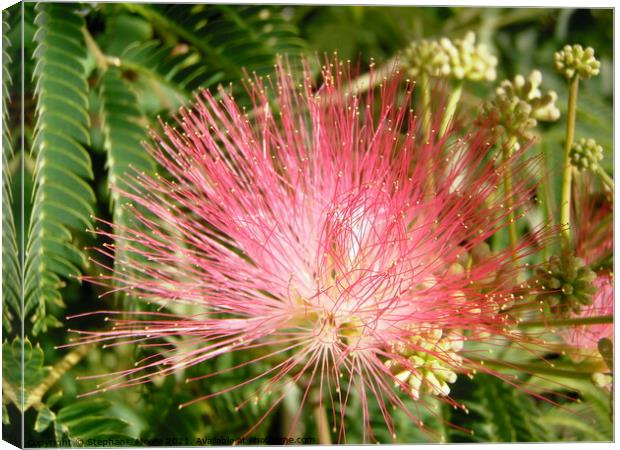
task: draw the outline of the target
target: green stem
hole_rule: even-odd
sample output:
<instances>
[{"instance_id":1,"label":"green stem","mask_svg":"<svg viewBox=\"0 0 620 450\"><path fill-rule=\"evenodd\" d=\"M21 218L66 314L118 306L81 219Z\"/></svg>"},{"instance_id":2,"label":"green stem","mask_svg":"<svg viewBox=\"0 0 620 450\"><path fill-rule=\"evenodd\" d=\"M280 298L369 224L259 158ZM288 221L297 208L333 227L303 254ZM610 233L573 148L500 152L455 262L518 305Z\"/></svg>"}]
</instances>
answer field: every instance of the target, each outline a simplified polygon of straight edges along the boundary
<instances>
[{"instance_id":1,"label":"green stem","mask_svg":"<svg viewBox=\"0 0 620 450\"><path fill-rule=\"evenodd\" d=\"M497 369L502 369L515 370L534 374L551 375L565 378L590 380L592 375L591 372L560 369L548 366L543 366L539 364L515 363L506 362L495 360L490 360L482 359L477 361L481 366Z\"/></svg>"},{"instance_id":2,"label":"green stem","mask_svg":"<svg viewBox=\"0 0 620 450\"><path fill-rule=\"evenodd\" d=\"M563 228L561 232L562 234L562 242L565 249L570 245L570 221L571 197L572 167L570 157L570 151L573 144L575 129L577 98L579 83L579 78L576 74L569 82L569 91L566 135L564 153L564 159L561 196L560 215L560 224Z\"/></svg>"},{"instance_id":3,"label":"green stem","mask_svg":"<svg viewBox=\"0 0 620 450\"><path fill-rule=\"evenodd\" d=\"M103 53L98 46L96 42L86 27L83 27L82 30L84 41L88 50L89 50L95 59L98 68L104 71L108 69L108 61L106 57Z\"/></svg>"},{"instance_id":4,"label":"green stem","mask_svg":"<svg viewBox=\"0 0 620 450\"><path fill-rule=\"evenodd\" d=\"M515 137L513 136L504 143L502 147L502 153L505 166L504 186L506 206L508 210L508 227L510 243L511 248L516 248L517 244L517 235L515 215L514 211L513 190L512 171L510 159L512 155L512 150L517 141Z\"/></svg>"},{"instance_id":5,"label":"green stem","mask_svg":"<svg viewBox=\"0 0 620 450\"><path fill-rule=\"evenodd\" d=\"M448 432L444 418L445 414L445 407L444 402L445 401L438 397L435 399L437 410L437 420L439 435L439 443L446 443L448 440Z\"/></svg>"},{"instance_id":6,"label":"green stem","mask_svg":"<svg viewBox=\"0 0 620 450\"><path fill-rule=\"evenodd\" d=\"M20 411L22 411L22 403L21 398L18 398L18 395L13 388L13 387L3 376L2 380L2 384L3 404L7 404L11 403L15 404Z\"/></svg>"},{"instance_id":7,"label":"green stem","mask_svg":"<svg viewBox=\"0 0 620 450\"><path fill-rule=\"evenodd\" d=\"M379 68L375 68L371 79L370 73L366 73L358 77L350 82L345 89L345 92L350 95L357 95L368 91L374 88L384 81L384 78L389 78L392 74L397 73L401 66L396 58L392 58Z\"/></svg>"},{"instance_id":8,"label":"green stem","mask_svg":"<svg viewBox=\"0 0 620 450\"><path fill-rule=\"evenodd\" d=\"M604 324L609 324L613 323L613 315L606 315L602 316L598 316L582 317L562 319L553 319L545 321L542 320L538 321L525 321L518 324L518 328L523 329L541 327L553 327L566 326L581 325Z\"/></svg>"},{"instance_id":9,"label":"green stem","mask_svg":"<svg viewBox=\"0 0 620 450\"><path fill-rule=\"evenodd\" d=\"M538 185L539 198L543 206L545 217L545 221L552 227L554 223L553 210L553 197L551 189L551 185L548 174L550 174L548 157L547 152L545 147L542 147L541 153L544 177L543 181ZM545 245L542 250L542 254L544 262L550 258L551 245Z\"/></svg>"},{"instance_id":10,"label":"green stem","mask_svg":"<svg viewBox=\"0 0 620 450\"><path fill-rule=\"evenodd\" d=\"M455 114L456 108L461 96L463 85L463 81L459 81L455 87L450 94L442 120L439 133L439 137L442 138L447 130L448 126L451 122Z\"/></svg>"},{"instance_id":11,"label":"green stem","mask_svg":"<svg viewBox=\"0 0 620 450\"><path fill-rule=\"evenodd\" d=\"M297 384L293 384L290 389L286 392L282 402L283 412L281 416L281 429L287 433L288 437L296 438L304 436L304 429L303 425L299 420L295 420L297 412L299 408L302 393Z\"/></svg>"},{"instance_id":12,"label":"green stem","mask_svg":"<svg viewBox=\"0 0 620 450\"><path fill-rule=\"evenodd\" d=\"M39 409L42 405L42 398L53 385L67 372L92 350L93 346L91 345L82 345L69 353L53 367L48 375L38 386L31 390L27 397L24 407L24 411L32 407Z\"/></svg>"},{"instance_id":13,"label":"green stem","mask_svg":"<svg viewBox=\"0 0 620 450\"><path fill-rule=\"evenodd\" d=\"M596 169L596 173L600 176L601 180L606 188L612 192L614 192L614 181L612 177L599 165L597 165Z\"/></svg>"},{"instance_id":14,"label":"green stem","mask_svg":"<svg viewBox=\"0 0 620 450\"><path fill-rule=\"evenodd\" d=\"M432 120L431 101L430 79L427 73L422 72L419 79L421 94L422 122L423 142L430 144L431 136L431 124ZM425 181L426 192L427 198L431 199L434 198L436 185L434 171L430 171Z\"/></svg>"},{"instance_id":15,"label":"green stem","mask_svg":"<svg viewBox=\"0 0 620 450\"><path fill-rule=\"evenodd\" d=\"M430 81L429 77L426 73L422 72L420 75L421 92L422 100L423 126L423 131L424 141L427 142L430 140L431 132L431 111L430 106L431 102Z\"/></svg>"},{"instance_id":16,"label":"green stem","mask_svg":"<svg viewBox=\"0 0 620 450\"><path fill-rule=\"evenodd\" d=\"M313 410L313 414L317 428L319 444L324 445L331 445L332 442L327 415L324 405L317 403Z\"/></svg>"}]
</instances>

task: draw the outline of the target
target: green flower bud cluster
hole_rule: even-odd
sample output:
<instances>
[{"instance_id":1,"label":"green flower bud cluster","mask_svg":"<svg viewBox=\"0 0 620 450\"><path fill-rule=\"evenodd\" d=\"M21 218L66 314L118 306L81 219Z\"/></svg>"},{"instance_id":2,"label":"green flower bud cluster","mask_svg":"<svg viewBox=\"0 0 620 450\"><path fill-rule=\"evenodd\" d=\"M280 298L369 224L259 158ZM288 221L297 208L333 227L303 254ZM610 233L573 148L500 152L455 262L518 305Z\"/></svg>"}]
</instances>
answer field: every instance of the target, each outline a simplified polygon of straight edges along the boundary
<instances>
[{"instance_id":1,"label":"green flower bud cluster","mask_svg":"<svg viewBox=\"0 0 620 450\"><path fill-rule=\"evenodd\" d=\"M487 112L493 117L496 124L500 129L499 131L515 137L521 141L531 139L530 130L536 126L539 121L555 121L560 117L560 112L556 105L557 95L554 91L550 91L545 94L541 92L542 75L540 71L534 69L526 80L522 75L517 75L511 80L504 80L496 90L494 99L486 105Z\"/></svg>"},{"instance_id":2,"label":"green flower bud cluster","mask_svg":"<svg viewBox=\"0 0 620 450\"><path fill-rule=\"evenodd\" d=\"M593 283L596 277L596 273L586 266L582 259L571 255L564 254L560 256L554 256L542 267L536 270L535 286L544 291L538 295L538 299L548 303L554 312L565 314L572 312L578 314L582 306L591 304L596 289Z\"/></svg>"},{"instance_id":3,"label":"green flower bud cluster","mask_svg":"<svg viewBox=\"0 0 620 450\"><path fill-rule=\"evenodd\" d=\"M595 168L603 158L603 148L593 139L587 139L583 138L576 142L573 143L570 153L571 164L580 171L584 171Z\"/></svg>"},{"instance_id":4,"label":"green flower bud cluster","mask_svg":"<svg viewBox=\"0 0 620 450\"><path fill-rule=\"evenodd\" d=\"M418 77L422 72L432 77L451 77L458 80L485 81L493 81L496 77L497 58L490 53L487 47L483 44L476 45L476 38L474 32L468 32L464 38L452 40L444 37L439 40L422 40L413 42L405 51L405 65L408 69L409 74L413 77Z\"/></svg>"},{"instance_id":5,"label":"green flower bud cluster","mask_svg":"<svg viewBox=\"0 0 620 450\"><path fill-rule=\"evenodd\" d=\"M434 395L445 396L451 392L448 383L454 383L458 377L454 369L462 366L462 358L458 353L463 347L463 337L453 331L445 335L441 329L434 328L429 324L419 324L420 332L413 335L409 340L410 344L401 342L395 344L391 350L406 358L410 362L406 367L398 361L393 359L387 361L386 365L399 381L407 385L414 399L419 399L421 392L427 392Z\"/></svg>"},{"instance_id":6,"label":"green flower bud cluster","mask_svg":"<svg viewBox=\"0 0 620 450\"><path fill-rule=\"evenodd\" d=\"M443 50L438 41L424 39L422 40L413 42L405 51L405 64L409 73L413 78L417 78L420 74L424 73L429 76L434 77L439 77L448 76L450 73L449 57Z\"/></svg>"},{"instance_id":7,"label":"green flower bud cluster","mask_svg":"<svg viewBox=\"0 0 620 450\"><path fill-rule=\"evenodd\" d=\"M572 79L576 75L583 79L588 79L599 74L600 70L600 62L594 56L594 49L590 47L584 48L580 45L577 44L573 45L567 45L561 50L554 54L554 61L556 70L562 74L568 79Z\"/></svg>"},{"instance_id":8,"label":"green flower bud cluster","mask_svg":"<svg viewBox=\"0 0 620 450\"><path fill-rule=\"evenodd\" d=\"M446 38L441 38L440 43L441 47L449 57L450 75L457 80L467 79L473 81L494 81L496 77L497 58L490 53L486 45L482 44L476 45L476 37L474 32L470 31L461 39L455 39L453 42Z\"/></svg>"}]
</instances>

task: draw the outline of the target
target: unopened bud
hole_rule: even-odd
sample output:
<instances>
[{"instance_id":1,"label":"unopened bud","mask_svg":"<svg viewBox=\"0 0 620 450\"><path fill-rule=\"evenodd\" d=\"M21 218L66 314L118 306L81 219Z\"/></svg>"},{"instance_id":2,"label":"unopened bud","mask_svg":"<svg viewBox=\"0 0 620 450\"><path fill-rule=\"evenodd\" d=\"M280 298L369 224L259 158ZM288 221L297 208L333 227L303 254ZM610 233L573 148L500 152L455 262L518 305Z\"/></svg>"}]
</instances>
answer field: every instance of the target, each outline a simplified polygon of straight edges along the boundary
<instances>
[{"instance_id":1,"label":"unopened bud","mask_svg":"<svg viewBox=\"0 0 620 450\"><path fill-rule=\"evenodd\" d=\"M591 46L584 49L579 43L574 45L567 45L561 50L554 54L554 61L556 70L562 74L568 79L578 76L583 79L588 79L599 74L600 70L600 62L594 56L594 50Z\"/></svg>"},{"instance_id":2,"label":"unopened bud","mask_svg":"<svg viewBox=\"0 0 620 450\"><path fill-rule=\"evenodd\" d=\"M570 154L571 164L580 171L585 171L594 168L603 158L603 148L593 139L581 139L578 141L573 143Z\"/></svg>"}]
</instances>

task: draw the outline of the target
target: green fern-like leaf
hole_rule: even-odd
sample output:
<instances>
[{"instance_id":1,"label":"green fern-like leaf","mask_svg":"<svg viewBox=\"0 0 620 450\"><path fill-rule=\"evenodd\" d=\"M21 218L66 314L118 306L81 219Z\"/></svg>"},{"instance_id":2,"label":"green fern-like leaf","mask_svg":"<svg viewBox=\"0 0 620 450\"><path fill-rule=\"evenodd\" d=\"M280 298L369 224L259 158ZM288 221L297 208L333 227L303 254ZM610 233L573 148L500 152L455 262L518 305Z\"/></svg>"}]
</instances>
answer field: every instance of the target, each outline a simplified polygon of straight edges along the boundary
<instances>
[{"instance_id":1,"label":"green fern-like leaf","mask_svg":"<svg viewBox=\"0 0 620 450\"><path fill-rule=\"evenodd\" d=\"M281 15L281 9L259 6L195 5L188 11L187 5L150 5L126 4L127 8L142 15L151 21L155 27L177 36L180 42L187 44L192 48L188 51L176 51L175 63L167 66L174 69L174 73L166 75L189 91L202 86L206 80L213 82L214 77L230 80L237 80L243 78L243 68L247 68L261 74L272 73L276 54L285 54L296 57L305 51L305 43L298 35L298 31L294 25L285 21ZM160 52L162 57L171 58L170 50ZM200 58L196 60L195 51Z\"/></svg>"},{"instance_id":2,"label":"green fern-like leaf","mask_svg":"<svg viewBox=\"0 0 620 450\"><path fill-rule=\"evenodd\" d=\"M51 409L63 396L63 392L58 390L57 392L49 396L45 403L39 406L34 426L34 430L39 433L45 431L56 419L56 415Z\"/></svg>"},{"instance_id":3,"label":"green fern-like leaf","mask_svg":"<svg viewBox=\"0 0 620 450\"><path fill-rule=\"evenodd\" d=\"M122 77L122 72L117 68L110 68L103 73L100 82L101 114L104 139L104 145L107 155L108 180L111 187L111 202L114 224L121 227L138 225L125 205L129 201L120 194L119 189L123 190L127 189L126 181L128 176L134 176L138 173L153 173L155 169L155 164L153 160L143 147L142 142L146 137L146 120L139 108L138 99L129 85ZM125 249L116 245L114 265L123 265Z\"/></svg>"},{"instance_id":4,"label":"green fern-like leaf","mask_svg":"<svg viewBox=\"0 0 620 450\"><path fill-rule=\"evenodd\" d=\"M50 368L44 365L44 356L43 351L38 344L33 347L31 342L26 338L23 342L23 347L21 339L16 337L12 342L5 341L2 346L3 386L3 391L13 402L17 407L21 409L22 401L22 394L24 397L24 404L28 403L28 397L31 391L38 386L49 373ZM23 390L22 387L22 372L23 374ZM23 365L22 362L22 351L23 353ZM5 391L6 387L10 391Z\"/></svg>"},{"instance_id":5,"label":"green fern-like leaf","mask_svg":"<svg viewBox=\"0 0 620 450\"><path fill-rule=\"evenodd\" d=\"M9 95L9 88L11 84L11 79L9 71L11 60L7 50L11 44L8 37L9 29L9 24L7 19L8 11L4 10L3 15L2 60L3 79L2 94L2 113L3 117L2 138L3 149L2 196L3 213L2 218L2 290L3 301L2 310L3 328L9 333L12 329L11 321L16 317L20 317L21 280L18 248L16 238L16 230L12 210L13 196L11 190L11 180L10 163L14 156L9 131L9 115L8 111Z\"/></svg>"},{"instance_id":6,"label":"green fern-like leaf","mask_svg":"<svg viewBox=\"0 0 620 450\"><path fill-rule=\"evenodd\" d=\"M121 71L115 68L111 68L104 73L100 82L100 91L102 102L102 112L104 137L104 145L108 155L107 161L109 185L123 189L127 187L124 182L127 174L133 175L137 172L153 172L155 168L155 163L143 147L142 142L146 137L146 124L143 114L138 108L138 99L128 84L122 77ZM128 220L126 209L122 207L123 200L117 190L113 190L111 194L113 205L114 223L126 225Z\"/></svg>"},{"instance_id":7,"label":"green fern-like leaf","mask_svg":"<svg viewBox=\"0 0 620 450\"><path fill-rule=\"evenodd\" d=\"M490 375L479 375L472 381L461 379L458 391L464 391L463 399L458 398L459 401L464 401L470 413L466 414L460 411L454 411L452 420L470 431L470 435L456 429L450 431L451 440L455 442L471 441L482 442L539 442L548 440L546 430L538 424L539 411L532 397L506 382Z\"/></svg>"},{"instance_id":8,"label":"green fern-like leaf","mask_svg":"<svg viewBox=\"0 0 620 450\"><path fill-rule=\"evenodd\" d=\"M85 230L90 224L90 218L95 197L91 188L85 180L93 177L90 158L84 147L89 139L89 125L87 92L88 88L83 60L86 54L82 30L84 23L83 18L75 13L71 4L54 4L40 3L35 7L38 13L35 20L37 27L35 39L38 45L34 53L36 64L34 71L36 82L35 88L37 117L32 150L36 154L35 185L32 214L26 251L25 294L25 314L34 312L32 318L34 335L59 321L48 313L48 305L54 304L64 307L59 289L64 285L63 279L80 275L81 268L87 264L82 250L73 243L72 230Z\"/></svg>"},{"instance_id":9,"label":"green fern-like leaf","mask_svg":"<svg viewBox=\"0 0 620 450\"><path fill-rule=\"evenodd\" d=\"M224 78L224 73L220 71L211 71L203 62L199 53L188 48L181 53L175 52L174 46L166 45L157 40L150 40L145 42L135 42L126 47L120 56L120 60L123 68L134 71L155 80L165 86L184 101L190 99L193 91L199 88L208 88L213 86Z\"/></svg>"},{"instance_id":10,"label":"green fern-like leaf","mask_svg":"<svg viewBox=\"0 0 620 450\"><path fill-rule=\"evenodd\" d=\"M128 431L128 423L114 416L110 409L111 405L108 401L99 398L74 403L61 409L51 417L50 422L53 421L56 440L68 440L78 446L129 446L131 438ZM89 444L88 440L107 440L108 442L103 444L92 441ZM122 443L113 444L113 440L122 440Z\"/></svg>"},{"instance_id":11,"label":"green fern-like leaf","mask_svg":"<svg viewBox=\"0 0 620 450\"><path fill-rule=\"evenodd\" d=\"M613 436L612 406L610 393L601 388L594 386L591 382L582 380L571 380L571 384L579 395L579 399L561 408L551 408L539 417L538 423L549 430L552 435L552 440L569 441L611 441Z\"/></svg>"}]
</instances>

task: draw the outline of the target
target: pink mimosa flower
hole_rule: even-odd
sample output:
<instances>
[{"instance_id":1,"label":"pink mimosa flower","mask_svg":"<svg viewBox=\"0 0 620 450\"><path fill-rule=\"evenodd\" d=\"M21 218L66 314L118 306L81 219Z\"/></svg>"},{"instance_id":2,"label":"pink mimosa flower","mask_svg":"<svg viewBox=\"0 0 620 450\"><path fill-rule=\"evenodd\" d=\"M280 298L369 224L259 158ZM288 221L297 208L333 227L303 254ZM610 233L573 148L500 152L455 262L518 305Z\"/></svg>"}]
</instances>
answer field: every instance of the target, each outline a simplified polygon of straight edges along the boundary
<instances>
[{"instance_id":1,"label":"pink mimosa flower","mask_svg":"<svg viewBox=\"0 0 620 450\"><path fill-rule=\"evenodd\" d=\"M592 304L582 307L580 313L572 316L576 318L585 318L597 316L613 316L614 293L613 288L613 274L609 272L610 261L613 254L613 217L611 201L605 193L595 191L595 176L589 173L583 172L573 188L574 196L575 254L598 271L598 277L592 282L596 290L592 299ZM598 343L600 339L607 338L613 341L613 323L603 324L575 325L561 331L564 340L572 349L569 353L574 360L579 361L587 357L593 357L600 360L601 356L598 350ZM605 368L601 360L601 367Z\"/></svg>"},{"instance_id":2,"label":"pink mimosa flower","mask_svg":"<svg viewBox=\"0 0 620 450\"><path fill-rule=\"evenodd\" d=\"M508 329L509 318L501 309L513 303L521 288L515 285L517 263L531 251L537 235L504 252L492 253L465 268L458 263L485 246L484 241L506 225L508 211L498 190L507 166L489 157L493 133L483 126L458 137L452 132L424 143L410 101L412 86L395 76L364 96L352 94L346 87L350 79L348 65L333 60L323 67L323 84L314 86L306 69L300 85L285 64L278 64L276 78L247 80L254 106L253 115L248 114L222 89L218 98L206 90L196 97L195 106L181 110L177 127L164 125L165 137L154 135L156 145L148 149L165 171L160 177L141 173L128 178L124 195L131 200L135 226L97 232L116 242L98 249L103 254L118 259L113 271L87 280L161 307L157 312L102 312L114 326L107 332L82 331L72 345L89 342L134 343L157 350L131 368L108 376L97 391L141 384L231 352L247 352L247 363L270 360L272 368L240 385L255 383L257 397L270 394L273 404L251 431L279 404L293 385L302 387L302 406L312 394L331 411L331 424L339 441L346 441L345 412L354 394L362 401L361 417L370 440L369 402L376 402L390 432L395 433L390 406L403 409L417 425L423 426L412 405L423 403L422 393L438 396L452 403L449 386L461 371L486 370L462 352L463 342L495 336L515 340L524 338ZM531 165L514 159L513 170L515 208L527 205L531 191ZM230 391L239 385L193 400L198 401ZM276 103L268 101L268 90L276 93ZM221 375L234 367L199 378ZM403 402L399 390L410 398Z\"/></svg>"},{"instance_id":3,"label":"pink mimosa flower","mask_svg":"<svg viewBox=\"0 0 620 450\"><path fill-rule=\"evenodd\" d=\"M598 342L600 339L607 338L613 341L613 324L576 325L564 331L563 336L566 343L571 346L579 349L588 350L594 350L598 355ZM613 278L609 275L599 275L593 283L597 290L593 297L592 304L581 308L581 312L573 317L578 318L584 318L596 316L600 316L613 315L613 301L614 297L613 288Z\"/></svg>"},{"instance_id":4,"label":"pink mimosa flower","mask_svg":"<svg viewBox=\"0 0 620 450\"><path fill-rule=\"evenodd\" d=\"M575 228L575 253L588 264L597 266L603 263L613 255L613 204L605 193L595 191L595 175L585 172L580 174L580 178L573 188L573 212Z\"/></svg>"}]
</instances>

